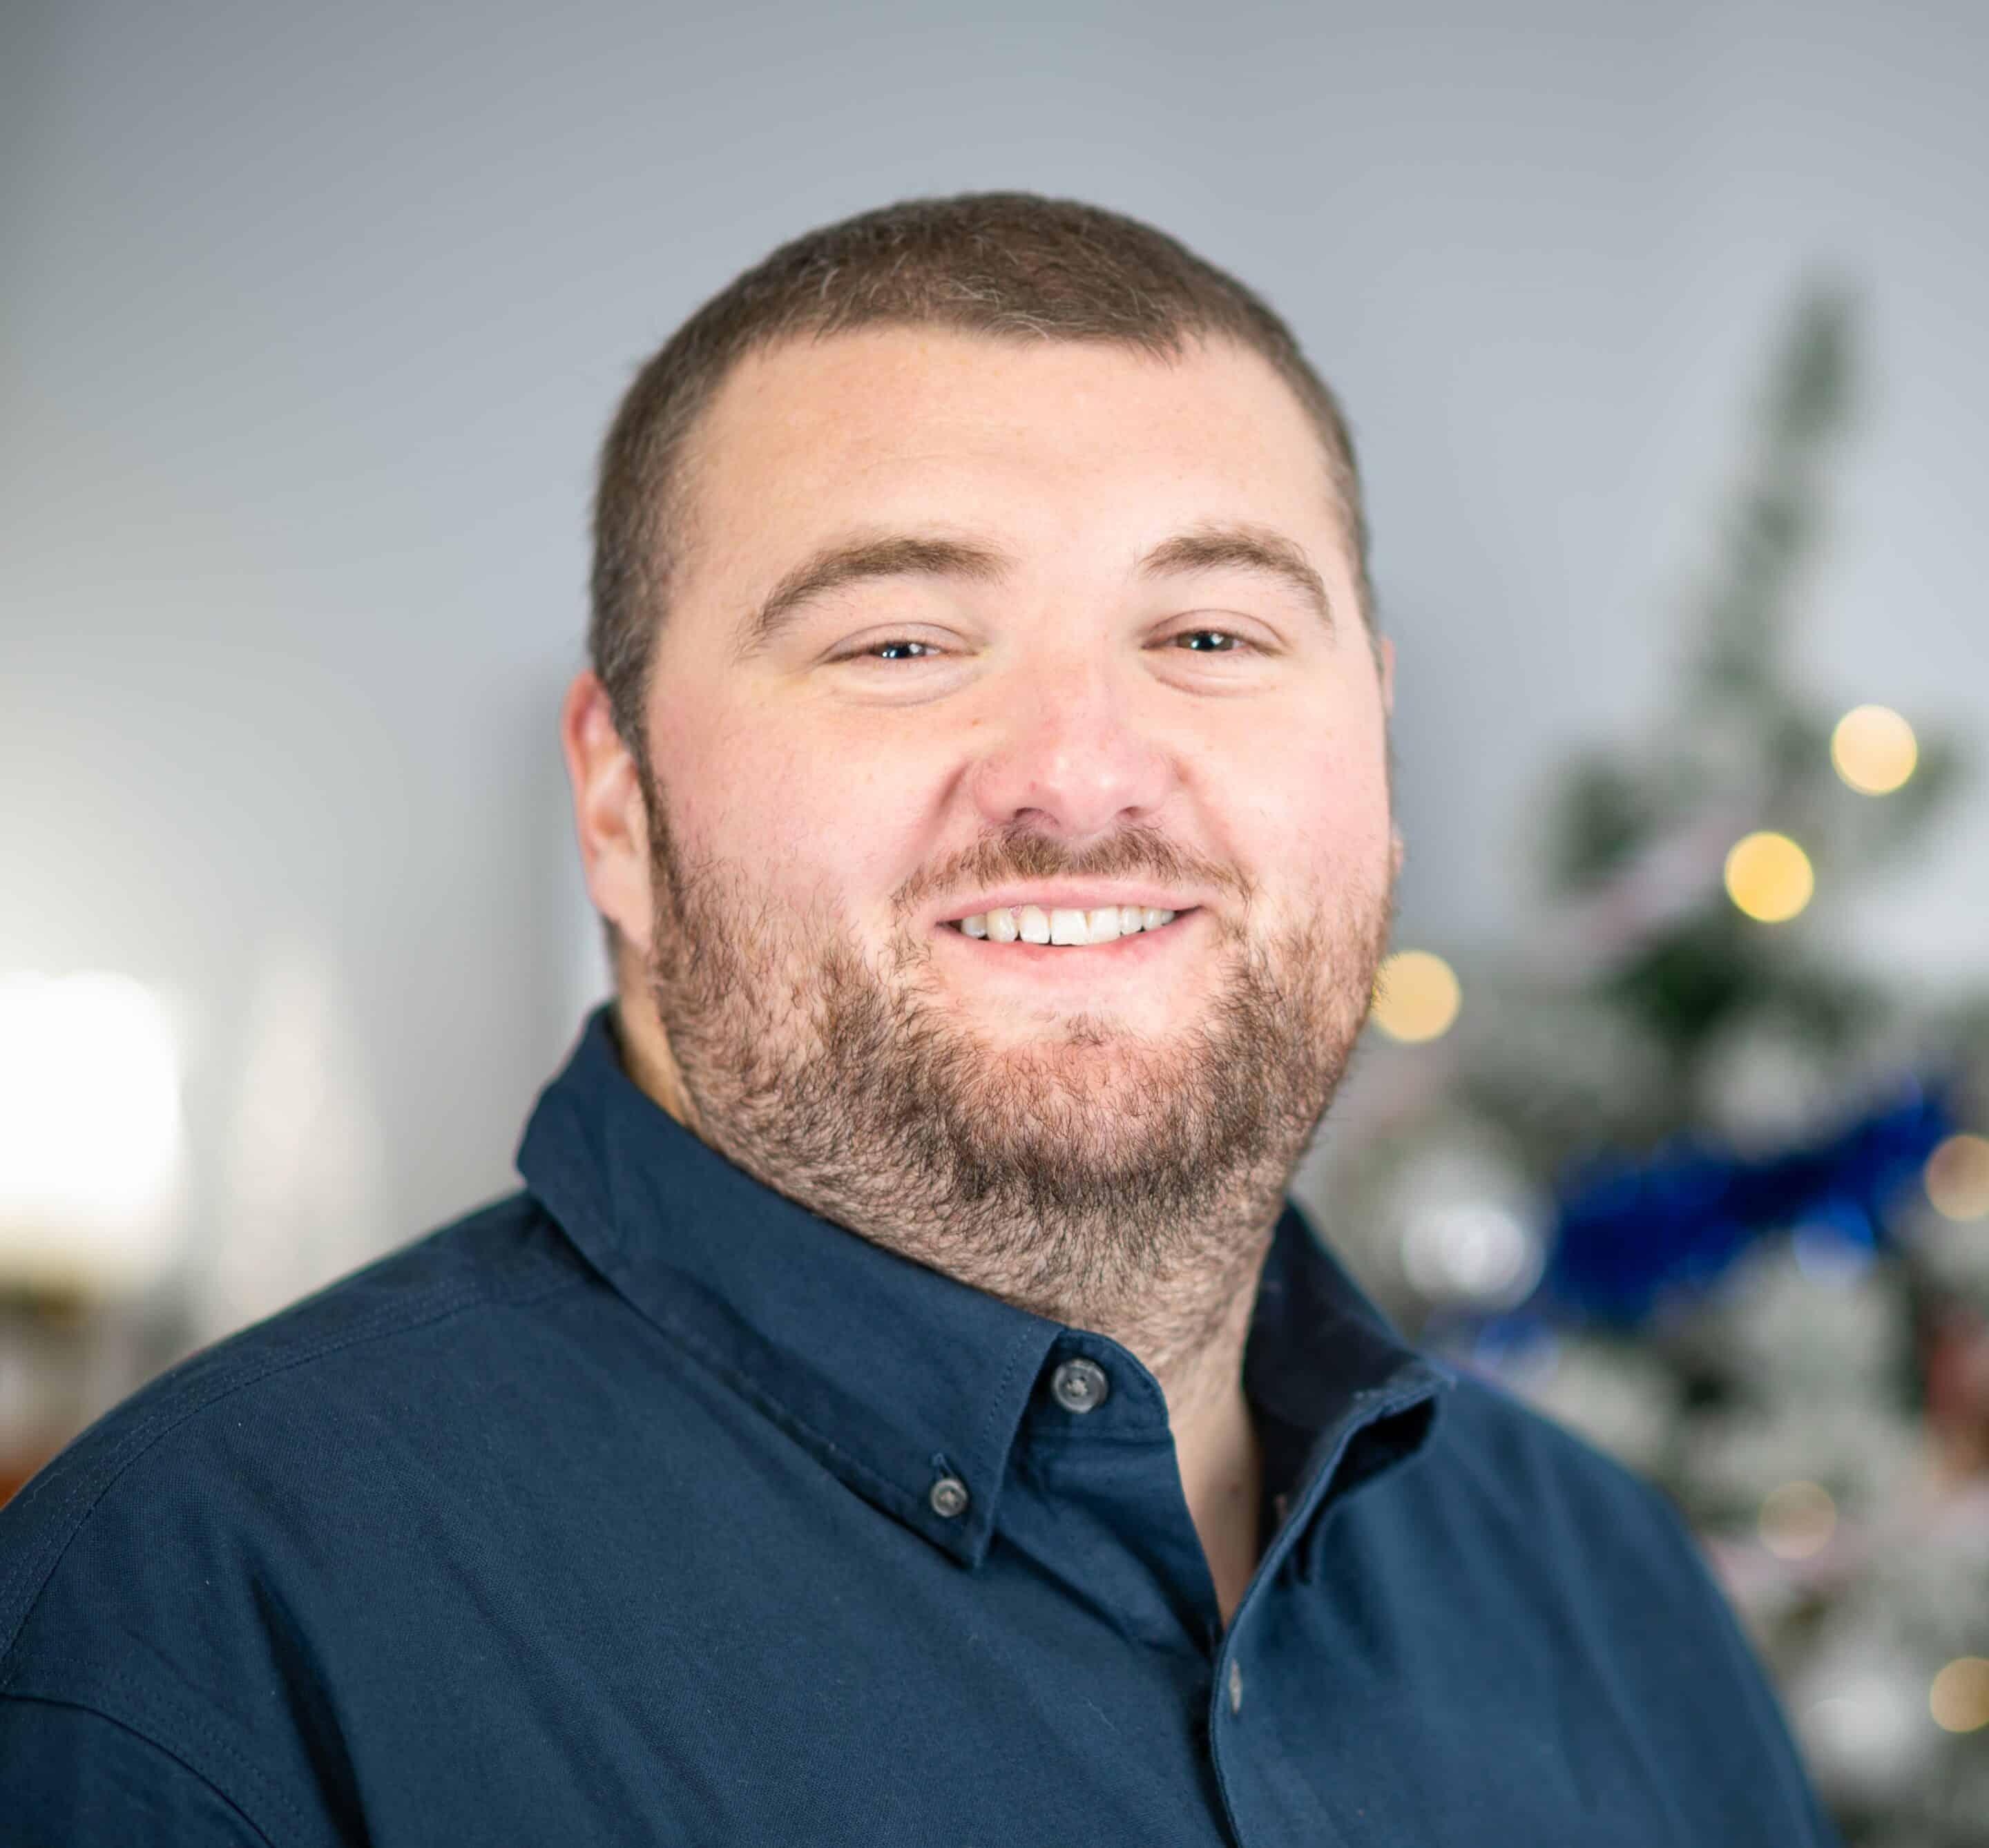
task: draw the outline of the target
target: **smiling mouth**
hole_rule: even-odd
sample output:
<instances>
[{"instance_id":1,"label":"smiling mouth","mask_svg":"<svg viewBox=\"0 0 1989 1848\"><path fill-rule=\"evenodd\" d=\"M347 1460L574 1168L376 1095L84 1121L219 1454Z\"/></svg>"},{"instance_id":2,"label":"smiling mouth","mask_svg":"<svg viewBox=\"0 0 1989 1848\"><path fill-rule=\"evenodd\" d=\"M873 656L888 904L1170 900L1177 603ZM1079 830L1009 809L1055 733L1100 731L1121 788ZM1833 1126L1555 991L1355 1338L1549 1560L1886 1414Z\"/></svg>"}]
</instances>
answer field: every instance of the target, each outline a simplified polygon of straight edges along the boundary
<instances>
[{"instance_id":1,"label":"smiling mouth","mask_svg":"<svg viewBox=\"0 0 1989 1848\"><path fill-rule=\"evenodd\" d=\"M997 944L1018 943L1032 945L1086 947L1114 942L1123 937L1150 935L1167 929L1178 918L1190 916L1200 907L1189 907L1180 912L1131 905L1103 907L1091 910L1025 905L1006 907L950 922L946 927L967 936Z\"/></svg>"}]
</instances>

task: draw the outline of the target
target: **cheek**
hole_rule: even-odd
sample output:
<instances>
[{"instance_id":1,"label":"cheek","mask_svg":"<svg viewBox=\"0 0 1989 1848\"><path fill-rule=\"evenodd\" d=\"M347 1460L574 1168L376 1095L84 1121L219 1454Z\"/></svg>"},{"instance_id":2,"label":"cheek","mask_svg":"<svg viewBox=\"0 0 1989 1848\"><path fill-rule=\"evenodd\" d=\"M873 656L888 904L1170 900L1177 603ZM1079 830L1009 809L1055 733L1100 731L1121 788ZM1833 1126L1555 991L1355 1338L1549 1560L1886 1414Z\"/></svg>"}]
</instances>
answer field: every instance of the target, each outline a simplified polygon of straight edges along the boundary
<instances>
[{"instance_id":1,"label":"cheek","mask_svg":"<svg viewBox=\"0 0 1989 1848\"><path fill-rule=\"evenodd\" d=\"M1241 784L1250 794L1236 806L1235 849L1271 892L1286 892L1308 905L1318 893L1385 886L1392 844L1384 760L1378 735L1352 727L1346 734L1313 733L1274 752L1259 746L1250 754L1251 771Z\"/></svg>"},{"instance_id":2,"label":"cheek","mask_svg":"<svg viewBox=\"0 0 1989 1848\"><path fill-rule=\"evenodd\" d=\"M686 853L697 859L720 861L750 889L774 892L797 909L818 906L825 901L848 913L871 905L903 875L896 848L910 831L913 800L903 781L850 752L825 749L798 738L791 720L784 727L686 712L663 719L676 724L673 751L658 770L669 789L673 817Z\"/></svg>"}]
</instances>

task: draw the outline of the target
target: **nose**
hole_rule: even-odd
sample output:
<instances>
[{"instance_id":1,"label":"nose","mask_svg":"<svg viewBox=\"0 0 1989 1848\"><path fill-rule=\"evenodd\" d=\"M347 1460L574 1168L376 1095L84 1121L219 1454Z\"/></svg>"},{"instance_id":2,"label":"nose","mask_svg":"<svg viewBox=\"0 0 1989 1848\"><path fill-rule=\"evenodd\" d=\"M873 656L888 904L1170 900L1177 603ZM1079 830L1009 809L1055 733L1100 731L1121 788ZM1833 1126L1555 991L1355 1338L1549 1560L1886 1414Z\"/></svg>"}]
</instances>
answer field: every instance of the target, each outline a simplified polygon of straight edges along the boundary
<instances>
[{"instance_id":1,"label":"nose","mask_svg":"<svg viewBox=\"0 0 1989 1848\"><path fill-rule=\"evenodd\" d=\"M1045 651L1004 677L982 734L991 740L968 776L971 795L983 821L998 830L1022 823L1072 839L1087 838L1151 818L1174 786L1172 758L1157 729L1157 716L1138 709L1142 689L1103 660L1079 658L1072 650Z\"/></svg>"}]
</instances>

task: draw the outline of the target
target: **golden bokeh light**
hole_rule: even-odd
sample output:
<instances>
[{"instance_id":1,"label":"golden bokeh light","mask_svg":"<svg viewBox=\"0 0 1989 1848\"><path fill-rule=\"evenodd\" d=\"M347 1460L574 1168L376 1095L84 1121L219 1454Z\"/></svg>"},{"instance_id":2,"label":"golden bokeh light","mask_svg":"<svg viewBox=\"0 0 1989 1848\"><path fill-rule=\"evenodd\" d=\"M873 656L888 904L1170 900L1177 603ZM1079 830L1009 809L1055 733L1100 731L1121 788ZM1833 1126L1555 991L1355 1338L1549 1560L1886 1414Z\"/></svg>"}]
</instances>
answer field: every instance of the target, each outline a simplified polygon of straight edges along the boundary
<instances>
[{"instance_id":1,"label":"golden bokeh light","mask_svg":"<svg viewBox=\"0 0 1989 1848\"><path fill-rule=\"evenodd\" d=\"M1782 834L1764 831L1750 834L1735 844L1726 858L1724 872L1725 887L1733 903L1747 916L1760 922L1778 922L1795 916L1807 905L1814 891L1814 875L1809 859L1799 844Z\"/></svg>"},{"instance_id":2,"label":"golden bokeh light","mask_svg":"<svg viewBox=\"0 0 1989 1848\"><path fill-rule=\"evenodd\" d=\"M1842 781L1858 792L1874 795L1891 793L1906 784L1916 767L1918 753L1916 739L1909 723L1895 710L1867 703L1846 712L1835 727L1831 742L1831 761Z\"/></svg>"},{"instance_id":3,"label":"golden bokeh light","mask_svg":"<svg viewBox=\"0 0 1989 1848\"><path fill-rule=\"evenodd\" d=\"M1948 1663L1935 1677L1930 1688L1929 1703L1933 1718L1943 1730L1955 1733L1972 1731L1989 1724L1989 1658L1964 1656Z\"/></svg>"},{"instance_id":4,"label":"golden bokeh light","mask_svg":"<svg viewBox=\"0 0 1989 1848\"><path fill-rule=\"evenodd\" d=\"M1413 1044L1432 1040L1449 1030L1461 1007L1461 986L1454 972L1442 958L1429 952L1411 950L1398 953L1385 959L1378 973L1371 1019L1385 1034L1397 1040Z\"/></svg>"},{"instance_id":5,"label":"golden bokeh light","mask_svg":"<svg viewBox=\"0 0 1989 1848\"><path fill-rule=\"evenodd\" d=\"M1989 1139L1977 1134L1960 1133L1946 1139L1933 1149L1924 1168L1923 1181L1930 1201L1944 1217L1957 1221L1974 1220L1989 1214Z\"/></svg>"},{"instance_id":6,"label":"golden bokeh light","mask_svg":"<svg viewBox=\"0 0 1989 1848\"><path fill-rule=\"evenodd\" d=\"M1809 1558L1826 1546L1834 1534L1837 1519L1835 1504L1828 1492L1814 1481L1797 1481L1782 1485L1764 1498L1759 1518L1759 1530L1763 1545L1779 1559L1794 1560Z\"/></svg>"}]
</instances>

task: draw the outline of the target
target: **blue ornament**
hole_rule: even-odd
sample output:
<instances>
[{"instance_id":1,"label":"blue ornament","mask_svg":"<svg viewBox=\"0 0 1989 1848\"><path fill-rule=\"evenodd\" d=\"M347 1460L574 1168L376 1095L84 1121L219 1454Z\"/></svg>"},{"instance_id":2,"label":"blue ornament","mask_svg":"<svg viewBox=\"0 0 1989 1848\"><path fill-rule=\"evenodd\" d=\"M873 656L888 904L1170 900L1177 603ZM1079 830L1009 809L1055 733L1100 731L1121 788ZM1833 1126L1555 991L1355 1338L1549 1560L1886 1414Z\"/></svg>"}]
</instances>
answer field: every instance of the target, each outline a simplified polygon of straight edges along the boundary
<instances>
[{"instance_id":1,"label":"blue ornament","mask_svg":"<svg viewBox=\"0 0 1989 1848\"><path fill-rule=\"evenodd\" d=\"M1674 1137L1644 1160L1608 1152L1571 1165L1557 1188L1557 1213L1547 1264L1529 1308L1557 1318L1635 1327L1664 1304L1689 1302L1705 1292L1746 1248L1767 1234L1798 1232L1799 1260L1842 1275L1891 1243L1890 1223L1933 1151L1957 1126L1942 1095L1909 1078L1877 1108L1818 1143L1767 1158L1742 1159L1705 1138Z\"/></svg>"}]
</instances>

